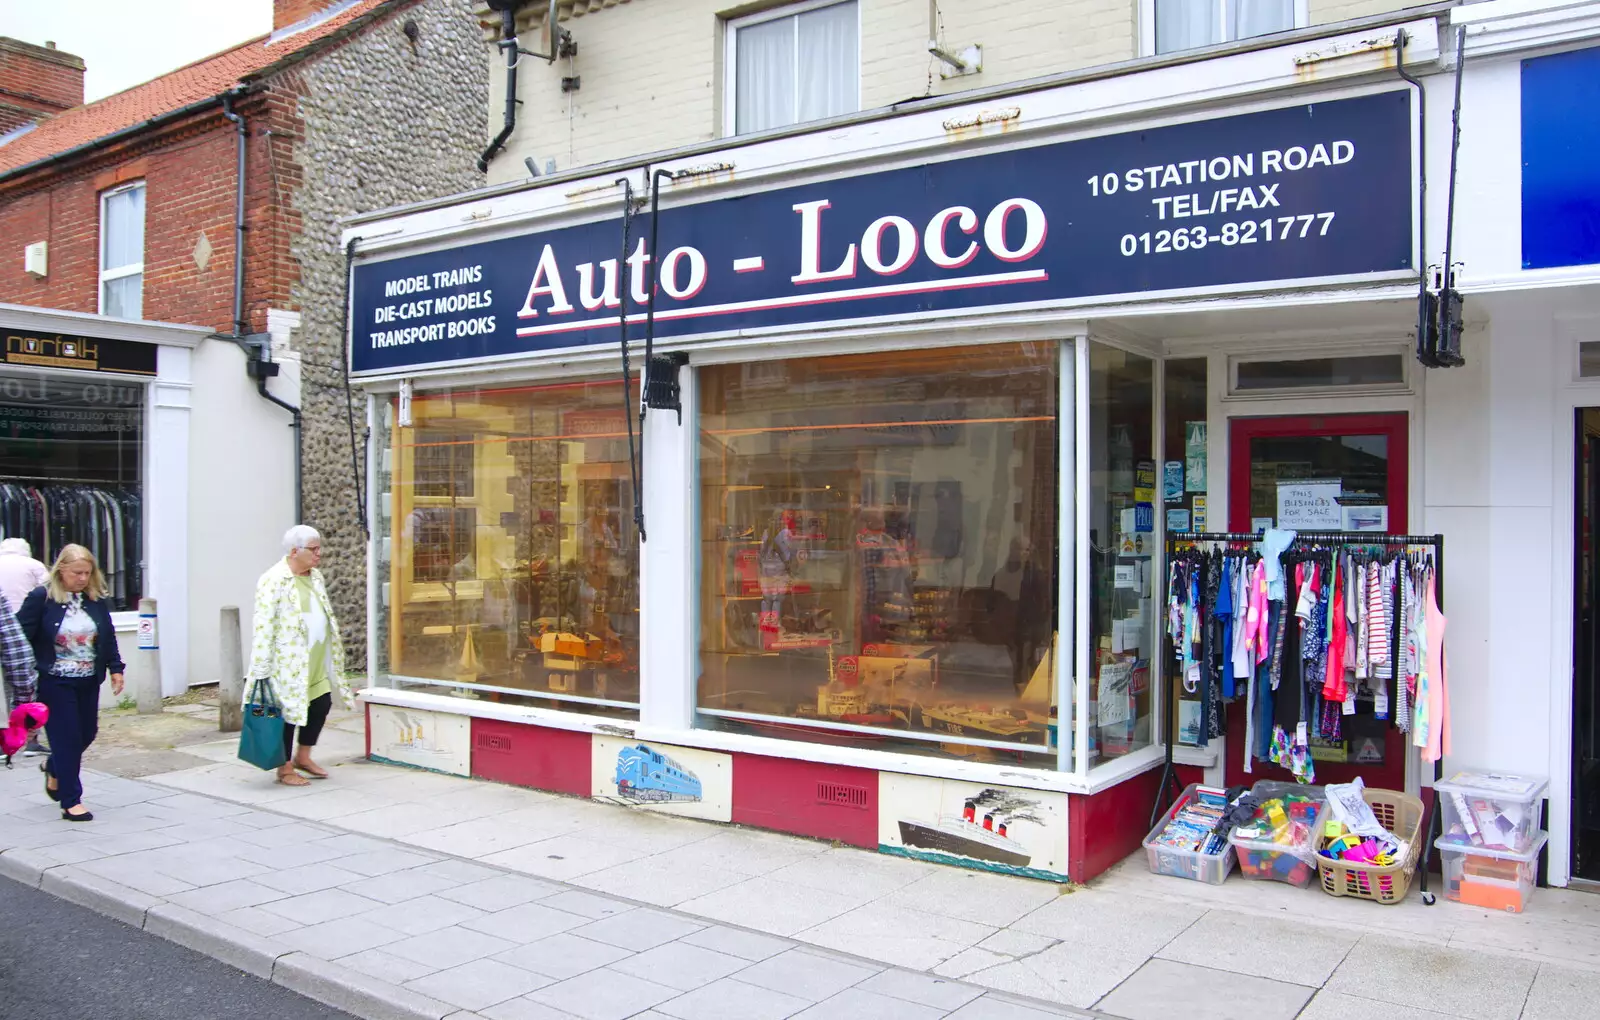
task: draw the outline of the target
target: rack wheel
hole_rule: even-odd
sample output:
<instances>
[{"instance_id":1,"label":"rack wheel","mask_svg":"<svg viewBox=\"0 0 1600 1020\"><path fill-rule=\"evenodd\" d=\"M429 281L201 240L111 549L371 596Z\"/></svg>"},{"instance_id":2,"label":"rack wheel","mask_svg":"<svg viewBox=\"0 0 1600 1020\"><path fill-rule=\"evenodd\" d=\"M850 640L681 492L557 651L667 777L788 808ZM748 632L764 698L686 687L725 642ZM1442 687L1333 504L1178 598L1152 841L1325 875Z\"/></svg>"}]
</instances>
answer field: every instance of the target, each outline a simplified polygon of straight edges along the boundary
<instances>
[{"instance_id":1,"label":"rack wheel","mask_svg":"<svg viewBox=\"0 0 1600 1020\"><path fill-rule=\"evenodd\" d=\"M1430 891L1425 891L1421 893L1422 902L1428 906L1433 906L1436 901L1435 895Z\"/></svg>"}]
</instances>

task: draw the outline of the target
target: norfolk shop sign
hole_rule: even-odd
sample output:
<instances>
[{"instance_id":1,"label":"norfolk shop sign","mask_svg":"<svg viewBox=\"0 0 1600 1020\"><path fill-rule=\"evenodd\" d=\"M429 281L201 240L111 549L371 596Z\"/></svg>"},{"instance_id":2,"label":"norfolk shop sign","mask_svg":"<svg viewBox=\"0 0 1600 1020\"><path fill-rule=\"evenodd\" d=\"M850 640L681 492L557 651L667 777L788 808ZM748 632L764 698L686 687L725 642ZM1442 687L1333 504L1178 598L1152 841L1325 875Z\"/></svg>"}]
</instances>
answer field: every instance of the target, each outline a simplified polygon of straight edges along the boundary
<instances>
[{"instance_id":1,"label":"norfolk shop sign","mask_svg":"<svg viewBox=\"0 0 1600 1020\"><path fill-rule=\"evenodd\" d=\"M1068 305L1106 297L1369 277L1413 269L1410 92L1388 92L954 159L665 209L659 217L656 336L683 337L852 320L903 320L988 307ZM625 258L619 218L356 265L353 287L352 370L371 373L617 342L624 311L633 336L642 336L652 251L646 250L647 218L635 218Z\"/></svg>"}]
</instances>

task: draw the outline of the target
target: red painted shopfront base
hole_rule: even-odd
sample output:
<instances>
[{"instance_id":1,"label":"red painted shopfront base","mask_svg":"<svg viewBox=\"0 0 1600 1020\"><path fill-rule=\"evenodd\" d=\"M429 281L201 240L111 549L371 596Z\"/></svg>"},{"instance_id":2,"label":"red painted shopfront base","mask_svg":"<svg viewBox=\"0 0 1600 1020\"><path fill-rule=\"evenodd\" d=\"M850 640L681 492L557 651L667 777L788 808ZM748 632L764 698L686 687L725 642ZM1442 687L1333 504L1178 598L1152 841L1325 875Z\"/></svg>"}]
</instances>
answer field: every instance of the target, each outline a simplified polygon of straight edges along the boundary
<instances>
[{"instance_id":1,"label":"red painted shopfront base","mask_svg":"<svg viewBox=\"0 0 1600 1020\"><path fill-rule=\"evenodd\" d=\"M872 849L879 848L879 771L744 753L732 753L732 822L739 824ZM475 778L584 797L593 794L591 734L487 719L471 719L470 773ZM1087 882L1137 850L1147 832L1159 778L1159 767L1091 795L1069 794L1067 816L1068 877L1075 882ZM1198 781L1199 769L1179 768L1181 783ZM371 714L369 705L367 751L371 754Z\"/></svg>"}]
</instances>

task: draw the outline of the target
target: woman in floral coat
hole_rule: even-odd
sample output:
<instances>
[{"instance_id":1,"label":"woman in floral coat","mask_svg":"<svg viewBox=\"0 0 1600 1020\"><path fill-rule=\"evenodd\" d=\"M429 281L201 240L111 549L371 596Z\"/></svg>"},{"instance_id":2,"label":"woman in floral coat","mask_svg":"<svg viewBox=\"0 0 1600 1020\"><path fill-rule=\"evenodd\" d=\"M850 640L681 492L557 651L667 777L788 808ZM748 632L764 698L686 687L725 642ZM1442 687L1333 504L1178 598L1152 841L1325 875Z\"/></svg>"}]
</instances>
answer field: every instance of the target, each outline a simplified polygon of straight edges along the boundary
<instances>
[{"instance_id":1,"label":"woman in floral coat","mask_svg":"<svg viewBox=\"0 0 1600 1020\"><path fill-rule=\"evenodd\" d=\"M328 772L312 761L311 754L332 705L332 686L336 685L346 706L354 702L344 674L344 649L321 572L317 569L322 549L322 537L310 526L296 525L284 535L285 557L262 575L256 586L250 678L268 680L283 712L286 763L277 770L277 781L288 786L306 786L309 781L295 770L319 780L328 778ZM295 730L299 727L299 749L295 750ZM247 703L253 682L246 685Z\"/></svg>"}]
</instances>

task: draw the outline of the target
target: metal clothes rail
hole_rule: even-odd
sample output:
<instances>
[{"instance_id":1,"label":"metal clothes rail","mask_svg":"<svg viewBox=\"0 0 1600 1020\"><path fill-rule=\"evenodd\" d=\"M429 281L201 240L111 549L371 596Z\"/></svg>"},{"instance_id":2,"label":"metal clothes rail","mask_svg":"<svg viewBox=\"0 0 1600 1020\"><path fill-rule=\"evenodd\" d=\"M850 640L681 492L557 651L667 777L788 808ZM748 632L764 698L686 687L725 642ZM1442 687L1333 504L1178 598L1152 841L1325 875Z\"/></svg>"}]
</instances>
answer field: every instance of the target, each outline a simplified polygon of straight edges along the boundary
<instances>
[{"instance_id":1,"label":"metal clothes rail","mask_svg":"<svg viewBox=\"0 0 1600 1020\"><path fill-rule=\"evenodd\" d=\"M1425 547L1432 549L1436 596L1442 608L1443 602L1443 535L1396 535L1371 532L1323 531L1298 531L1285 553L1317 546L1337 545L1352 548L1383 548L1392 550ZM1164 763L1150 825L1154 826L1168 804L1169 789L1175 797L1182 792L1182 784L1177 781L1174 758L1178 708L1177 682L1166 676L1165 692ZM1255 545L1263 540L1263 532L1212 532L1208 533L1167 533L1163 569L1167 571L1176 551L1205 545ZM1434 804L1424 803L1423 845L1419 862L1419 889L1425 904L1432 905L1436 898L1427 885L1435 827L1440 822L1436 795ZM1163 667L1169 666L1177 653L1164 626L1162 630ZM1433 763L1433 779L1435 783L1441 778L1442 759ZM1398 628L1391 628L1391 641L1399 642ZM1167 595L1164 577L1162 607L1166 605Z\"/></svg>"}]
</instances>

